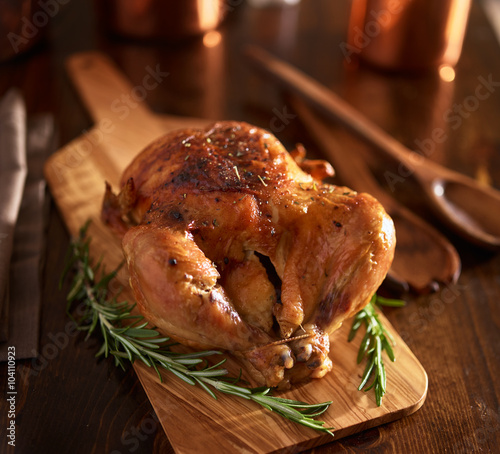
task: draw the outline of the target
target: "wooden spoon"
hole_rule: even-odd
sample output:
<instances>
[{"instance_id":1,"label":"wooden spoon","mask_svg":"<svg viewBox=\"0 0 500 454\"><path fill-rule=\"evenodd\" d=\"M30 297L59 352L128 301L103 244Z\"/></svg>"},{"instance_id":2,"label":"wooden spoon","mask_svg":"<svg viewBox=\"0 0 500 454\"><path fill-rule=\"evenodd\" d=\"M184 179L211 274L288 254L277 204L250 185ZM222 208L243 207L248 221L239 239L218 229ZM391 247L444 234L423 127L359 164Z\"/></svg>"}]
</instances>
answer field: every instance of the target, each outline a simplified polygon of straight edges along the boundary
<instances>
[{"instance_id":1,"label":"wooden spoon","mask_svg":"<svg viewBox=\"0 0 500 454\"><path fill-rule=\"evenodd\" d=\"M450 242L435 229L402 205L381 188L363 160L352 148L345 148L338 143L335 132L326 122L301 100L296 97L291 97L290 102L293 108L318 144L323 152L331 161L344 182L355 190L369 193L380 201L395 223L397 241L394 260L388 278L403 286L407 283L415 292L424 293L437 290L440 284L446 284L457 281L461 268L461 263L458 253Z\"/></svg>"},{"instance_id":2,"label":"wooden spoon","mask_svg":"<svg viewBox=\"0 0 500 454\"><path fill-rule=\"evenodd\" d=\"M419 154L408 149L366 118L324 86L292 66L274 57L262 49L253 46L248 48L247 55L269 74L275 77L291 90L330 117L340 122L346 127L372 145L383 155L399 163L399 173L396 177L401 182L411 175L420 186L428 204L445 223L463 237L480 246L490 248L500 248L500 193L492 188L480 184L473 179L443 167Z\"/></svg>"}]
</instances>

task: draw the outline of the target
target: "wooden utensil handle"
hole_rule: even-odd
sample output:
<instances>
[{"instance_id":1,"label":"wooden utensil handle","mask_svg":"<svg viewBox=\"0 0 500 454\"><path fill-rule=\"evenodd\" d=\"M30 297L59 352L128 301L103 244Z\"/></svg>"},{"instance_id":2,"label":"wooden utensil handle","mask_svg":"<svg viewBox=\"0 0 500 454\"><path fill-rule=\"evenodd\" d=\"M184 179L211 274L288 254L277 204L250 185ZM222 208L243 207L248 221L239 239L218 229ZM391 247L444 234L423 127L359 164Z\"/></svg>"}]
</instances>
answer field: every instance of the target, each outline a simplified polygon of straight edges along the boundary
<instances>
[{"instance_id":1,"label":"wooden utensil handle","mask_svg":"<svg viewBox=\"0 0 500 454\"><path fill-rule=\"evenodd\" d=\"M151 112L143 100L143 91L154 84L158 84L154 77L162 77L152 70L149 79L144 78L143 85L134 87L119 70L111 59L99 52L91 51L73 55L67 61L67 70L87 109L96 123L110 121L118 118L122 121L127 123L136 121L138 117L142 118L151 117Z\"/></svg>"},{"instance_id":2,"label":"wooden utensil handle","mask_svg":"<svg viewBox=\"0 0 500 454\"><path fill-rule=\"evenodd\" d=\"M335 119L348 129L390 157L409 165L409 154L413 152L396 140L353 108L334 93L309 76L283 61L276 58L264 50L250 45L245 53L268 74L276 78L294 93L299 95L326 115Z\"/></svg>"}]
</instances>

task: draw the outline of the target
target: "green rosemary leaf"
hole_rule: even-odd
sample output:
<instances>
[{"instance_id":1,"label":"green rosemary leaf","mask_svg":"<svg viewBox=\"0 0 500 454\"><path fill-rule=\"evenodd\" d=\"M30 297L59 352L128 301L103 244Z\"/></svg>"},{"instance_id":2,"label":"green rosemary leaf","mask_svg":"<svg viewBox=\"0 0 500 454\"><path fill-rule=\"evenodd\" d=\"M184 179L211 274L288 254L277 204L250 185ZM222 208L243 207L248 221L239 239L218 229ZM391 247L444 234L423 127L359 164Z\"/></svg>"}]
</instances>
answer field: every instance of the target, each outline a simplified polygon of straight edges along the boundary
<instances>
[{"instance_id":1,"label":"green rosemary leaf","mask_svg":"<svg viewBox=\"0 0 500 454\"><path fill-rule=\"evenodd\" d=\"M170 364L173 360L170 356L170 355L160 351L149 351L148 354L154 359L161 363L163 363Z\"/></svg>"},{"instance_id":2,"label":"green rosemary leaf","mask_svg":"<svg viewBox=\"0 0 500 454\"><path fill-rule=\"evenodd\" d=\"M153 337L158 335L158 333L156 330L148 329L131 328L126 331L128 336L131 336L137 338L148 338Z\"/></svg>"},{"instance_id":3,"label":"green rosemary leaf","mask_svg":"<svg viewBox=\"0 0 500 454\"><path fill-rule=\"evenodd\" d=\"M224 359L219 362L220 363L215 364L212 366L208 366L203 370L208 371L218 368L223 365L226 361L226 359Z\"/></svg>"},{"instance_id":4,"label":"green rosemary leaf","mask_svg":"<svg viewBox=\"0 0 500 454\"><path fill-rule=\"evenodd\" d=\"M264 386L260 386L262 387L257 387L250 389L251 393L256 394L266 395L270 393L271 393L271 388ZM278 398L276 399L280 399L282 398Z\"/></svg>"},{"instance_id":5,"label":"green rosemary leaf","mask_svg":"<svg viewBox=\"0 0 500 454\"><path fill-rule=\"evenodd\" d=\"M301 411L303 414L310 418L314 418L321 415L326 411L328 407L327 408L323 408L318 411Z\"/></svg>"},{"instance_id":6,"label":"green rosemary leaf","mask_svg":"<svg viewBox=\"0 0 500 454\"><path fill-rule=\"evenodd\" d=\"M84 276L82 275L78 275L74 282L72 287L67 296L67 301L72 302L80 291L82 290L84 282Z\"/></svg>"},{"instance_id":7,"label":"green rosemary leaf","mask_svg":"<svg viewBox=\"0 0 500 454\"><path fill-rule=\"evenodd\" d=\"M382 339L382 346L383 348L386 352L390 360L393 362L395 361L395 355L393 349L391 345L388 341L386 337L384 336Z\"/></svg>"},{"instance_id":8,"label":"green rosemary leaf","mask_svg":"<svg viewBox=\"0 0 500 454\"><path fill-rule=\"evenodd\" d=\"M281 403L281 402L277 401L271 397L261 395L257 394L258 395L252 395L252 400L265 403L268 406L274 411L278 412L285 416L289 419L292 419L297 421L306 417L303 414L291 407Z\"/></svg>"},{"instance_id":9,"label":"green rosemary leaf","mask_svg":"<svg viewBox=\"0 0 500 454\"><path fill-rule=\"evenodd\" d=\"M107 287L111 281L115 278L119 270L123 265L123 263L121 263L118 267L118 268L107 274L104 274L102 278L95 285L96 289L104 288L108 288Z\"/></svg>"},{"instance_id":10,"label":"green rosemary leaf","mask_svg":"<svg viewBox=\"0 0 500 454\"><path fill-rule=\"evenodd\" d=\"M152 367L152 363L150 361L148 357L141 354L138 357L146 366L151 367Z\"/></svg>"},{"instance_id":11,"label":"green rosemary leaf","mask_svg":"<svg viewBox=\"0 0 500 454\"><path fill-rule=\"evenodd\" d=\"M85 276L87 280L93 281L94 279L94 273L93 269L89 266L86 266L84 269Z\"/></svg>"},{"instance_id":12,"label":"green rosemary leaf","mask_svg":"<svg viewBox=\"0 0 500 454\"><path fill-rule=\"evenodd\" d=\"M402 307L406 305L406 303L404 300L396 299L391 299L387 298L377 295L376 298L376 304L380 306L393 307Z\"/></svg>"},{"instance_id":13,"label":"green rosemary leaf","mask_svg":"<svg viewBox=\"0 0 500 454\"><path fill-rule=\"evenodd\" d=\"M374 388L377 405L381 405L383 397L387 390L387 378L382 356L384 350L391 361L395 361L395 355L391 343L394 344L394 340L390 333L386 330L380 320L375 306L384 306L399 307L404 306L405 301L384 298L375 294L365 308L358 312L354 318L348 340L352 340L362 324L366 326L366 331L359 348L357 358L358 363L367 357L367 362L358 389L366 392ZM372 379L371 383L367 385L370 379Z\"/></svg>"},{"instance_id":14,"label":"green rosemary leaf","mask_svg":"<svg viewBox=\"0 0 500 454\"><path fill-rule=\"evenodd\" d=\"M145 328L150 324L146 321L141 323L141 322L140 318L133 323L129 325L129 327L137 329L143 329ZM158 333L158 331L154 329L149 329L155 334L153 335L157 335Z\"/></svg>"},{"instance_id":15,"label":"green rosemary leaf","mask_svg":"<svg viewBox=\"0 0 500 454\"><path fill-rule=\"evenodd\" d=\"M141 355L140 346L135 344L133 340L134 339L130 339L127 337L120 337L119 340L122 344L126 344L135 355Z\"/></svg>"},{"instance_id":16,"label":"green rosemary leaf","mask_svg":"<svg viewBox=\"0 0 500 454\"><path fill-rule=\"evenodd\" d=\"M375 377L370 384L365 386L363 389L363 387L359 387L358 390L363 390L364 392L368 392L372 389L374 389L377 383L377 381ZM371 377L366 377L369 378Z\"/></svg>"},{"instance_id":17,"label":"green rosemary leaf","mask_svg":"<svg viewBox=\"0 0 500 454\"><path fill-rule=\"evenodd\" d=\"M153 342L150 340L149 339L145 341L139 338L135 340L135 342L136 344L147 349L157 350L160 351L161 347L162 346L157 344L159 343Z\"/></svg>"},{"instance_id":18,"label":"green rosemary leaf","mask_svg":"<svg viewBox=\"0 0 500 454\"><path fill-rule=\"evenodd\" d=\"M238 395L242 397L249 398L252 394L252 390L248 388L245 388L235 385L218 380L219 381L215 381L211 380L211 385L216 389L226 394L231 394Z\"/></svg>"},{"instance_id":19,"label":"green rosemary leaf","mask_svg":"<svg viewBox=\"0 0 500 454\"><path fill-rule=\"evenodd\" d=\"M178 377L185 382L191 385L196 385L196 381L191 378L190 377L185 375L183 372L177 371L177 370L173 368L169 368L169 371Z\"/></svg>"},{"instance_id":20,"label":"green rosemary leaf","mask_svg":"<svg viewBox=\"0 0 500 454\"><path fill-rule=\"evenodd\" d=\"M126 369L126 365L125 363L120 356L116 355L114 355L115 364L116 366L120 366L121 369L125 371Z\"/></svg>"},{"instance_id":21,"label":"green rosemary leaf","mask_svg":"<svg viewBox=\"0 0 500 454\"><path fill-rule=\"evenodd\" d=\"M358 386L358 390L362 390L368 381L370 377L375 366L375 358L372 358L367 364L364 371L360 385Z\"/></svg>"},{"instance_id":22,"label":"green rosemary leaf","mask_svg":"<svg viewBox=\"0 0 500 454\"><path fill-rule=\"evenodd\" d=\"M377 378L380 383L380 377L383 377L385 372L382 357L381 339L378 337L376 339L376 353L377 377ZM385 391L385 389L382 390Z\"/></svg>"},{"instance_id":23,"label":"green rosemary leaf","mask_svg":"<svg viewBox=\"0 0 500 454\"><path fill-rule=\"evenodd\" d=\"M105 352L105 344L102 344L100 348L95 355L96 358L102 356Z\"/></svg>"},{"instance_id":24,"label":"green rosemary leaf","mask_svg":"<svg viewBox=\"0 0 500 454\"><path fill-rule=\"evenodd\" d=\"M298 408L306 408L304 409L311 408L315 408L324 404L306 404L303 402L290 399L282 398L278 397L274 397L272 398L279 402L285 403L290 406ZM271 388L265 388L267 390Z\"/></svg>"},{"instance_id":25,"label":"green rosemary leaf","mask_svg":"<svg viewBox=\"0 0 500 454\"><path fill-rule=\"evenodd\" d=\"M389 333L381 324L381 328L384 335L388 340L388 341L394 345L395 345L395 341L391 333Z\"/></svg>"},{"instance_id":26,"label":"green rosemary leaf","mask_svg":"<svg viewBox=\"0 0 500 454\"><path fill-rule=\"evenodd\" d=\"M272 412L273 412L273 408L267 404L263 402L258 402L260 406L261 405L264 408Z\"/></svg>"},{"instance_id":27,"label":"green rosemary leaf","mask_svg":"<svg viewBox=\"0 0 500 454\"><path fill-rule=\"evenodd\" d=\"M159 370L156 362L150 357L149 358L151 363L153 368L154 368L158 376L161 383L163 383L163 378Z\"/></svg>"},{"instance_id":28,"label":"green rosemary leaf","mask_svg":"<svg viewBox=\"0 0 500 454\"><path fill-rule=\"evenodd\" d=\"M224 369L216 370L210 370L202 369L204 370L196 371L189 371L189 376L213 377L216 377L223 376L227 375L228 371Z\"/></svg>"},{"instance_id":29,"label":"green rosemary leaf","mask_svg":"<svg viewBox=\"0 0 500 454\"><path fill-rule=\"evenodd\" d=\"M382 367L381 374L379 380L379 381L383 394L385 394L386 390L386 384L387 386L386 379L386 374L385 367Z\"/></svg>"},{"instance_id":30,"label":"green rosemary leaf","mask_svg":"<svg viewBox=\"0 0 500 454\"><path fill-rule=\"evenodd\" d=\"M369 348L373 339L371 336L371 331L370 333L369 328L367 328L367 331L361 342L358 352L357 359L357 360L358 365L369 351Z\"/></svg>"},{"instance_id":31,"label":"green rosemary leaf","mask_svg":"<svg viewBox=\"0 0 500 454\"><path fill-rule=\"evenodd\" d=\"M328 428L323 426L325 422L321 421L305 419L303 419L299 421L295 421L307 427L317 430L329 433L333 438L333 434L331 431L335 429L332 427Z\"/></svg>"},{"instance_id":32,"label":"green rosemary leaf","mask_svg":"<svg viewBox=\"0 0 500 454\"><path fill-rule=\"evenodd\" d=\"M146 340L148 341L140 341L148 344L153 348L161 348L161 346L159 345L154 346L154 344L163 344L169 340L169 338L167 337L158 337L154 338L150 338Z\"/></svg>"},{"instance_id":33,"label":"green rosemary leaf","mask_svg":"<svg viewBox=\"0 0 500 454\"><path fill-rule=\"evenodd\" d=\"M195 366L204 363L205 361L201 359L194 358L192 359L176 359L176 362L183 365L190 366Z\"/></svg>"},{"instance_id":34,"label":"green rosemary leaf","mask_svg":"<svg viewBox=\"0 0 500 454\"><path fill-rule=\"evenodd\" d=\"M195 377L194 378L194 379L199 386L213 398L217 401L217 397L213 391L202 381L199 378Z\"/></svg>"},{"instance_id":35,"label":"green rosemary leaf","mask_svg":"<svg viewBox=\"0 0 500 454\"><path fill-rule=\"evenodd\" d=\"M355 318L351 327L351 329L348 336L348 341L350 342L355 336L357 332L363 323L363 318L361 317L359 317L359 312L357 317L356 315Z\"/></svg>"},{"instance_id":36,"label":"green rosemary leaf","mask_svg":"<svg viewBox=\"0 0 500 454\"><path fill-rule=\"evenodd\" d=\"M92 321L91 323L88 327L88 332L86 336L85 340L88 340L94 331L97 326L98 320L99 322L99 317L97 313L93 313L95 314L92 314Z\"/></svg>"},{"instance_id":37,"label":"green rosemary leaf","mask_svg":"<svg viewBox=\"0 0 500 454\"><path fill-rule=\"evenodd\" d=\"M319 404L305 404L301 402L294 403L294 401L287 400L288 405L292 406L296 408L300 408L303 413L312 414L309 412L313 412L317 415L322 414L329 408L329 406L334 402L330 401Z\"/></svg>"}]
</instances>

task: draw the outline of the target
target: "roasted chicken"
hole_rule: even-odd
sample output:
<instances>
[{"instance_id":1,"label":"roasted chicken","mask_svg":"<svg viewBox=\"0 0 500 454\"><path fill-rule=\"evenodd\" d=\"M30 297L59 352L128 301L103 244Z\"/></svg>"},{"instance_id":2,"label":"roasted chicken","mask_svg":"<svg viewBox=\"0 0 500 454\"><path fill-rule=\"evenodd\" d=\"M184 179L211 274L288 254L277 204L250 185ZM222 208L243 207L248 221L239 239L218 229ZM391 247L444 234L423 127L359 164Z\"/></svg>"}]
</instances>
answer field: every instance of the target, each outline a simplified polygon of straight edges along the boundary
<instances>
[{"instance_id":1,"label":"roasted chicken","mask_svg":"<svg viewBox=\"0 0 500 454\"><path fill-rule=\"evenodd\" d=\"M103 219L122 239L123 249L130 274L130 282L141 313L161 331L183 344L199 349L224 349L239 358L259 384L284 387L307 377L320 378L331 369L329 336L346 319L366 305L385 277L393 257L395 242L393 223L379 203L369 195L356 193L345 187L324 184L318 179L328 173L328 164L305 160L300 148L291 156L273 134L245 123L220 122L204 129L190 129L171 132L152 143L134 159L122 176L120 193L116 196L107 184L102 213Z\"/></svg>"}]
</instances>

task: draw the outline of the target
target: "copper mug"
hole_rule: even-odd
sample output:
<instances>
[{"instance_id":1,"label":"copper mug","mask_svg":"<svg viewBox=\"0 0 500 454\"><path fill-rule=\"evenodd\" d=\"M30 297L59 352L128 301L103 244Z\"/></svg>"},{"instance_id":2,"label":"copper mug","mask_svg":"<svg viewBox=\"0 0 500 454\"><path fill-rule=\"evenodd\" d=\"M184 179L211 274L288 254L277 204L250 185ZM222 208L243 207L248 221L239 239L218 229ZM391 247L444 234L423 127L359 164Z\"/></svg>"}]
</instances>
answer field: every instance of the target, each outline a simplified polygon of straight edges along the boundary
<instances>
[{"instance_id":1,"label":"copper mug","mask_svg":"<svg viewBox=\"0 0 500 454\"><path fill-rule=\"evenodd\" d=\"M384 69L409 71L430 69L446 65L453 67L460 57L470 6L472 0L352 0L352 6L347 40L342 49L347 61L357 58Z\"/></svg>"},{"instance_id":2,"label":"copper mug","mask_svg":"<svg viewBox=\"0 0 500 454\"><path fill-rule=\"evenodd\" d=\"M175 40L200 35L217 27L223 19L228 9L228 2L224 0L108 0L104 2L98 2L105 25L111 32L123 36L139 39L170 39Z\"/></svg>"}]
</instances>

